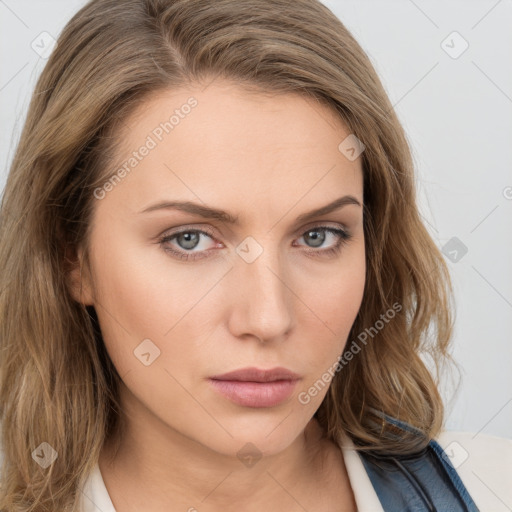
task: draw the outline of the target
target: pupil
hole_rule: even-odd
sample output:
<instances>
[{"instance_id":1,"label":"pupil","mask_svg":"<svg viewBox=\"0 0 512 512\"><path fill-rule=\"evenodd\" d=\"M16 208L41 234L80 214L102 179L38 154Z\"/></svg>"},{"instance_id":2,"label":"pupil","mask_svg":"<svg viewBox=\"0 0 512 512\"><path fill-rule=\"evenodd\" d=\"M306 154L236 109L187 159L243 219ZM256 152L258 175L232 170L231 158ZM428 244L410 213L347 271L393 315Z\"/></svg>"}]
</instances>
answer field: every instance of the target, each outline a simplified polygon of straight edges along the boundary
<instances>
[{"instance_id":1,"label":"pupil","mask_svg":"<svg viewBox=\"0 0 512 512\"><path fill-rule=\"evenodd\" d=\"M315 241L317 243L312 246L316 247L321 246L325 239L325 232L317 230L313 231L311 231L307 233L308 238L313 239L314 243ZM320 236L317 235L321 232ZM313 234L313 236L309 235Z\"/></svg>"},{"instance_id":2,"label":"pupil","mask_svg":"<svg viewBox=\"0 0 512 512\"><path fill-rule=\"evenodd\" d=\"M185 232L180 234L178 238L183 241L184 239L185 245L182 247L188 249L192 249L197 245L199 238L199 234L197 233Z\"/></svg>"}]
</instances>

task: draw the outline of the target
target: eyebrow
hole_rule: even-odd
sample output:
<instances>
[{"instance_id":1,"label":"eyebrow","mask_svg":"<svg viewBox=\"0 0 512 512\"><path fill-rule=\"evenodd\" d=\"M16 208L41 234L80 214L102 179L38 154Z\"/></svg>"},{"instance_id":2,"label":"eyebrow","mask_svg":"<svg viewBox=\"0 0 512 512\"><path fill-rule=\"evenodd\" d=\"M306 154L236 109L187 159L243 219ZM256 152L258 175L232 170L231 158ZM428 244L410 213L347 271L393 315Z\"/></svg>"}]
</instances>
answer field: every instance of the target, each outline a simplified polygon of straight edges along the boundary
<instances>
[{"instance_id":1,"label":"eyebrow","mask_svg":"<svg viewBox=\"0 0 512 512\"><path fill-rule=\"evenodd\" d=\"M239 225L239 216L234 216L224 210L202 205L188 201L164 201L151 205L139 212L140 214L162 209L178 210L205 218L216 220L235 225ZM302 214L296 218L298 222L304 222L316 217L330 213L347 205L355 205L361 207L361 204L354 196L346 195L337 199L326 205Z\"/></svg>"}]
</instances>

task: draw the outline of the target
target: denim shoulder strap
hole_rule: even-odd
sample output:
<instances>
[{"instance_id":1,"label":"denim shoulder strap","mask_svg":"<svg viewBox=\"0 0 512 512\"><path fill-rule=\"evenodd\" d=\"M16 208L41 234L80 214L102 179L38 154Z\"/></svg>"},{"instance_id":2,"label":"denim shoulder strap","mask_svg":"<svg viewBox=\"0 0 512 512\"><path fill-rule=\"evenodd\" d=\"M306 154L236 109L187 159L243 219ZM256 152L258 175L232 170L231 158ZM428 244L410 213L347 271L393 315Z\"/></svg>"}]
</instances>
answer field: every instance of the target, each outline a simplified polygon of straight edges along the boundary
<instances>
[{"instance_id":1,"label":"denim shoulder strap","mask_svg":"<svg viewBox=\"0 0 512 512\"><path fill-rule=\"evenodd\" d=\"M372 484L385 511L400 512L460 512L479 512L479 511L452 464L440 445L433 438L422 451L411 455L379 455L375 453L358 452ZM390 416L380 413L385 420L392 423L398 428L423 434L413 426Z\"/></svg>"}]
</instances>

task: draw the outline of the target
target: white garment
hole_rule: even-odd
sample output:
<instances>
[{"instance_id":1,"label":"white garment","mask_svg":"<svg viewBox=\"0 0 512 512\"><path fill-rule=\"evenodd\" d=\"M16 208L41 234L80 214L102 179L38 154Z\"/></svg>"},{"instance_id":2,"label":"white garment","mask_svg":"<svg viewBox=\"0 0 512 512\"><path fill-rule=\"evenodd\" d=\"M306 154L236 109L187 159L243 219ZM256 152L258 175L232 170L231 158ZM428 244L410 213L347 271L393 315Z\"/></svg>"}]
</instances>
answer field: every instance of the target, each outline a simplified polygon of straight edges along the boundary
<instances>
[{"instance_id":1,"label":"white garment","mask_svg":"<svg viewBox=\"0 0 512 512\"><path fill-rule=\"evenodd\" d=\"M512 508L512 440L479 433L444 431L436 439L449 457L467 490L481 512L510 512ZM351 485L359 512L385 512L381 504L360 458L348 436L342 436L342 452ZM98 463L83 488L82 512L116 512L102 478Z\"/></svg>"}]
</instances>

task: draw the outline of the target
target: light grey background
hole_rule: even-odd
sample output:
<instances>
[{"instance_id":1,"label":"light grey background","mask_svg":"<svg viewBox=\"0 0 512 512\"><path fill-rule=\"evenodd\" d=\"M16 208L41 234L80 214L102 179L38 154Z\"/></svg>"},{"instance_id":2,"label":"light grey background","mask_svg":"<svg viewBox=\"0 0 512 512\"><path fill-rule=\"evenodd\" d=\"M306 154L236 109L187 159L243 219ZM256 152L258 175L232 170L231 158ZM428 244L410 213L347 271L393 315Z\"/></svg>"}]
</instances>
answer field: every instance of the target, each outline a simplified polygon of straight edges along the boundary
<instances>
[{"instance_id":1,"label":"light grey background","mask_svg":"<svg viewBox=\"0 0 512 512\"><path fill-rule=\"evenodd\" d=\"M447 428L512 438L512 114L512 0L435 1L417 0L324 0L325 4L335 12L367 52L377 70L407 132L417 166L419 195L422 214L433 237L444 252L453 278L457 304L453 355L463 368L463 380L458 394L453 395L453 388L447 380L442 391L448 411ZM57 38L65 23L86 2L76 0L46 1L0 0L0 160L1 164L0 185L3 189L9 166L23 123L32 90L45 62L32 47L39 45L40 54L49 38L43 32Z\"/></svg>"}]
</instances>

